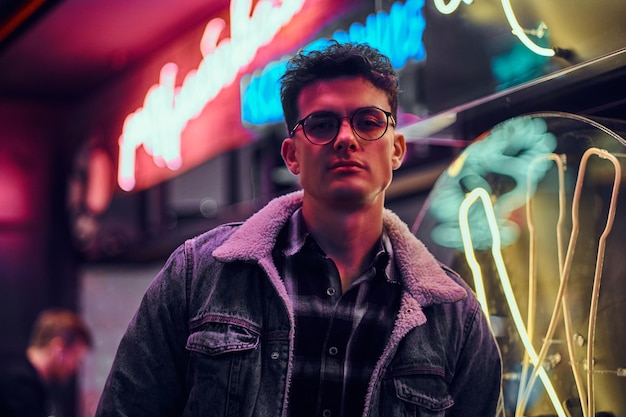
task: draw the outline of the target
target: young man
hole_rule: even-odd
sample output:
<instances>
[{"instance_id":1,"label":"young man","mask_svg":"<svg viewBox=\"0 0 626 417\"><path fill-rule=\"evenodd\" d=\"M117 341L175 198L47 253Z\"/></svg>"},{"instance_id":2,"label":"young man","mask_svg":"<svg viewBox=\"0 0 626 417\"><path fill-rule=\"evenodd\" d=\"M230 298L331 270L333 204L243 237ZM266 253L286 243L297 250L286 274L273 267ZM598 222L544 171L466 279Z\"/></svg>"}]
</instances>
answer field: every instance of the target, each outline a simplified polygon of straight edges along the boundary
<instances>
[{"instance_id":1,"label":"young man","mask_svg":"<svg viewBox=\"0 0 626 417\"><path fill-rule=\"evenodd\" d=\"M289 170L300 177L302 191L277 198L242 224L226 224L189 241L176 250L148 290L121 343L99 406L97 416L291 416L298 417L444 415L487 417L495 415L500 393L501 364L497 346L475 297L459 277L437 262L394 214L384 208L385 192L406 151L404 137L395 131L399 81L388 59L369 46L332 43L326 50L294 56L282 80L281 97L289 133L282 146L281 153Z\"/></svg>"},{"instance_id":2,"label":"young man","mask_svg":"<svg viewBox=\"0 0 626 417\"><path fill-rule=\"evenodd\" d=\"M33 327L30 342L25 355L17 358L4 358L0 367L0 417L45 417L63 414L49 392L50 385L69 381L77 372L83 358L92 344L91 333L80 317L71 311L61 309L45 310L38 317Z\"/></svg>"}]
</instances>

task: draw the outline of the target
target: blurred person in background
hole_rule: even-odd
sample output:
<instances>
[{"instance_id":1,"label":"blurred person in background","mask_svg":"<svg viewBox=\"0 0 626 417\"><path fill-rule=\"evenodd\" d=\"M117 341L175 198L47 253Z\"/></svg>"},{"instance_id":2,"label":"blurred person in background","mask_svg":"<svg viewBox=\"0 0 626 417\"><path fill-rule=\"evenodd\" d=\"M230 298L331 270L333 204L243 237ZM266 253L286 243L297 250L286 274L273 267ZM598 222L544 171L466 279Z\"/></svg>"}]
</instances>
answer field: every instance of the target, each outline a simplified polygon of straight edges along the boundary
<instances>
[{"instance_id":1,"label":"blurred person in background","mask_svg":"<svg viewBox=\"0 0 626 417\"><path fill-rule=\"evenodd\" d=\"M0 417L36 417L63 416L62 407L52 394L52 388L56 386L62 387L75 376L84 357L92 345L92 338L90 330L79 316L72 311L61 309L50 309L40 313L33 326L29 344L23 355L2 358L0 365Z\"/></svg>"},{"instance_id":2,"label":"blurred person in background","mask_svg":"<svg viewBox=\"0 0 626 417\"><path fill-rule=\"evenodd\" d=\"M288 131L280 152L289 170L299 177L302 190L276 198L243 223L225 224L186 242L174 252L147 291L121 342L96 413L100 417L127 416L222 416L275 417L444 416L493 417L500 403L501 363L498 349L487 320L471 290L458 275L438 262L395 214L384 208L385 193L406 152L405 138L396 129L399 79L388 58L366 44L330 44L325 50L300 53L290 60L282 80L281 99Z\"/></svg>"}]
</instances>

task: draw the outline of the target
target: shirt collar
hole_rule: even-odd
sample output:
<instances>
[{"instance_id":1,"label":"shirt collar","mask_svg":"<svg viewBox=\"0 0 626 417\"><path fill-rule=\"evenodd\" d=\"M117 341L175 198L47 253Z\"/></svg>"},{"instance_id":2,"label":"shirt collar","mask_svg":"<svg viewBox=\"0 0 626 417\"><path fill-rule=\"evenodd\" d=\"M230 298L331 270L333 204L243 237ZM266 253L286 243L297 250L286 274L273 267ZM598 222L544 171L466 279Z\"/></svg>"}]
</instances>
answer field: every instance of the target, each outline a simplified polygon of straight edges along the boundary
<instances>
[{"instance_id":1,"label":"shirt collar","mask_svg":"<svg viewBox=\"0 0 626 417\"><path fill-rule=\"evenodd\" d=\"M312 243L323 256L323 251L319 247L309 232L304 221L302 214L302 209L298 208L291 216L288 222L287 237L283 251L284 256L290 257L301 251L307 242ZM393 249L389 237L384 228L379 243L379 247L372 265L376 267L384 267L386 279L390 282L395 283L399 283L393 261Z\"/></svg>"},{"instance_id":2,"label":"shirt collar","mask_svg":"<svg viewBox=\"0 0 626 417\"><path fill-rule=\"evenodd\" d=\"M285 248L284 246L283 252L286 257L291 257L301 250L306 242L306 240L310 235L306 227L302 214L302 209L298 208L291 216L288 222L287 229L288 233Z\"/></svg>"}]
</instances>

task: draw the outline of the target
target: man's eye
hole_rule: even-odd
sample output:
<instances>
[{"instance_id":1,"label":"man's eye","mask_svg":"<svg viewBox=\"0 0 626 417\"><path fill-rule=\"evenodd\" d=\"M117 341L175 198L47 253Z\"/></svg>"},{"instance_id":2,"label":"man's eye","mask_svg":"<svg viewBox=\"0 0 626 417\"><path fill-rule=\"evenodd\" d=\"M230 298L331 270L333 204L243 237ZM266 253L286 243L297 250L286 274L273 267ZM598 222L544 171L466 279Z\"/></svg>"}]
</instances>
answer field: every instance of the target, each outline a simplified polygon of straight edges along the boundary
<instances>
[{"instance_id":1,"label":"man's eye","mask_svg":"<svg viewBox=\"0 0 626 417\"><path fill-rule=\"evenodd\" d=\"M334 129L337 124L336 118L326 117L316 117L308 120L306 124L307 130L312 132L320 130Z\"/></svg>"},{"instance_id":2,"label":"man's eye","mask_svg":"<svg viewBox=\"0 0 626 417\"><path fill-rule=\"evenodd\" d=\"M360 117L354 121L357 128L362 129L371 129L378 128L385 125L385 121L373 115L366 116Z\"/></svg>"}]
</instances>

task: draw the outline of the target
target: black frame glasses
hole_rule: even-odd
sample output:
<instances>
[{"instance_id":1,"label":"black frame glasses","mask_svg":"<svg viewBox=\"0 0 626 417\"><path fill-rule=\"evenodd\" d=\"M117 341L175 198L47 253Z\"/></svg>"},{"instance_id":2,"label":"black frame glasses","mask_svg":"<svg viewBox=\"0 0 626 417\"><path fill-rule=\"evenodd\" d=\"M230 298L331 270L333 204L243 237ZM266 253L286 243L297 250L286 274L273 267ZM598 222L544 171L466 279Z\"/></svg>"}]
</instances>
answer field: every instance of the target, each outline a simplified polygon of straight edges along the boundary
<instances>
[{"instance_id":1,"label":"black frame glasses","mask_svg":"<svg viewBox=\"0 0 626 417\"><path fill-rule=\"evenodd\" d=\"M294 136L297 129L301 126L303 130L304 135L308 141L315 145L325 145L334 141L339 133L343 119L348 119L352 130L355 135L360 138L367 141L374 141L380 139L387 131L391 120L391 124L394 128L396 123L391 112L373 106L360 108L350 116L340 116L335 113L328 111L313 112L297 122L290 132L290 137Z\"/></svg>"}]
</instances>

